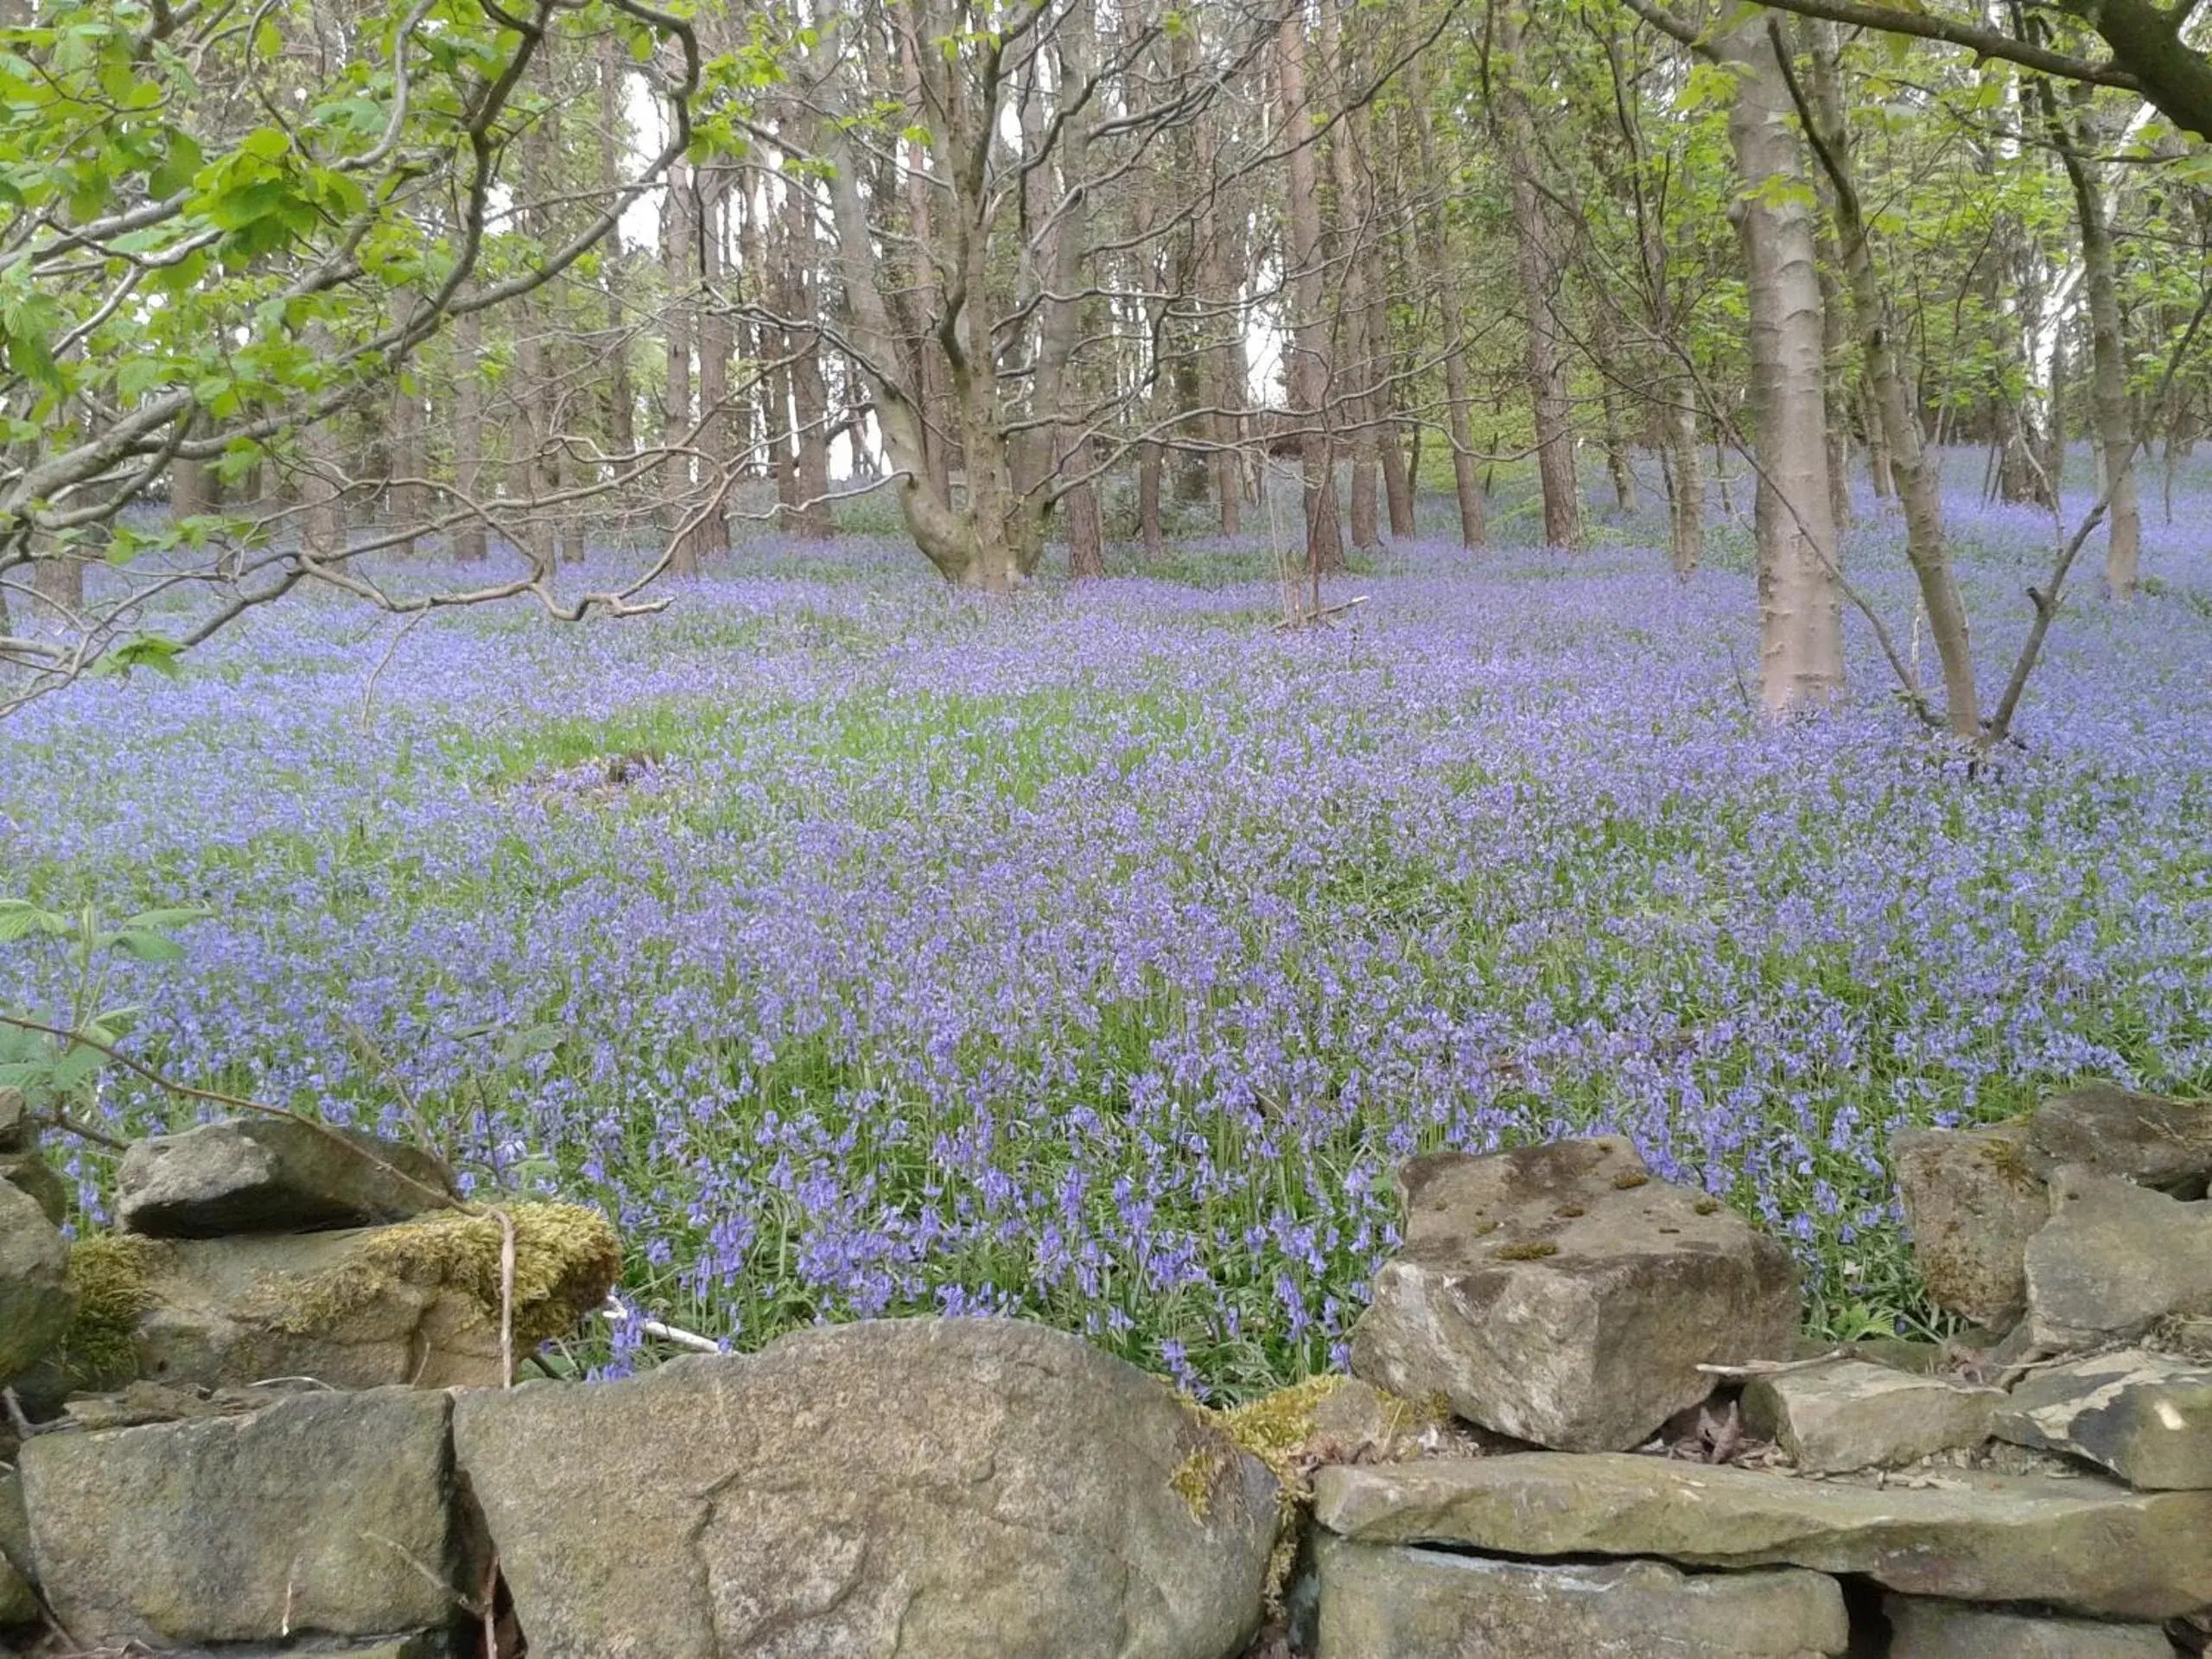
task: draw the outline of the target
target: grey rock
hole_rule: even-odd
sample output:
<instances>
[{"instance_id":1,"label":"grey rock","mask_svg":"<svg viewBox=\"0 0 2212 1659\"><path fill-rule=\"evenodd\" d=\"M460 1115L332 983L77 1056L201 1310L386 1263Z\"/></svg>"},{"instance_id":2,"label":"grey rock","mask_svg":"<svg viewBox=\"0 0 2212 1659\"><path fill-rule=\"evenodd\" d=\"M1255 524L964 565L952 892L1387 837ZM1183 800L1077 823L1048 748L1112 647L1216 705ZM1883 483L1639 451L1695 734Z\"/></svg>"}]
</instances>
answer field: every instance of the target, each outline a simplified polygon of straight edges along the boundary
<instances>
[{"instance_id":1,"label":"grey rock","mask_svg":"<svg viewBox=\"0 0 2212 1659\"><path fill-rule=\"evenodd\" d=\"M289 1118L267 1117L227 1121L134 1143L125 1153L118 1177L117 1212L123 1230L154 1236L189 1238L362 1226L403 1220L437 1207L454 1192L451 1173L431 1154L358 1131L339 1130Z\"/></svg>"},{"instance_id":2,"label":"grey rock","mask_svg":"<svg viewBox=\"0 0 2212 1659\"><path fill-rule=\"evenodd\" d=\"M0 1086L0 1153L10 1153L28 1149L35 1141L35 1129L24 1095L19 1088Z\"/></svg>"},{"instance_id":3,"label":"grey rock","mask_svg":"<svg viewBox=\"0 0 2212 1659\"><path fill-rule=\"evenodd\" d=\"M429 1388L496 1384L502 1379L498 1308L485 1300L485 1281L422 1231L435 1222L412 1228L368 1229L198 1240L128 1239L142 1273L144 1308L130 1338L138 1376L175 1388L241 1386L275 1376L308 1376L335 1388L362 1389L403 1382ZM518 1306L518 1329L536 1329L545 1301L539 1298ZM588 1306L589 1296L563 1278L555 1296Z\"/></svg>"},{"instance_id":4,"label":"grey rock","mask_svg":"<svg viewBox=\"0 0 2212 1659\"><path fill-rule=\"evenodd\" d=\"M7 1560L0 1559L0 1630L32 1624L39 1616L39 1605L31 1584Z\"/></svg>"},{"instance_id":5,"label":"grey rock","mask_svg":"<svg viewBox=\"0 0 2212 1659\"><path fill-rule=\"evenodd\" d=\"M1904 1130L1892 1138L1893 1161L1905 1222L1930 1300L1942 1310L2001 1332L2017 1320L2026 1302L2023 1257L2027 1243L2050 1219L2050 1201L2034 1165L2024 1124L2002 1124L1979 1128Z\"/></svg>"},{"instance_id":6,"label":"grey rock","mask_svg":"<svg viewBox=\"0 0 2212 1659\"><path fill-rule=\"evenodd\" d=\"M532 1659L1224 1659L1241 1651L1257 1624L1277 1509L1274 1478L1155 1380L1071 1337L1014 1320L893 1320L796 1332L753 1357L694 1357L600 1388L539 1385L461 1396L454 1439L461 1469L486 1515Z\"/></svg>"},{"instance_id":7,"label":"grey rock","mask_svg":"<svg viewBox=\"0 0 2212 1659\"><path fill-rule=\"evenodd\" d=\"M22 1496L20 1477L13 1465L0 1465L0 1560L4 1560L27 1580L35 1582L29 1546L29 1519Z\"/></svg>"},{"instance_id":8,"label":"grey rock","mask_svg":"<svg viewBox=\"0 0 2212 1659\"><path fill-rule=\"evenodd\" d=\"M5 1182L0 1182L0 1383L35 1363L61 1338L74 1313L77 1300L67 1280L68 1251L64 1239L35 1200Z\"/></svg>"},{"instance_id":9,"label":"grey rock","mask_svg":"<svg viewBox=\"0 0 2212 1659\"><path fill-rule=\"evenodd\" d=\"M1856 1360L1844 1360L1753 1379L1742 1396L1745 1423L1754 1435L1774 1441L1803 1470L1827 1473L1908 1465L1943 1451L1977 1446L1990 1437L1992 1416L2006 1398L1999 1389L1965 1386L1943 1377L1909 1373Z\"/></svg>"},{"instance_id":10,"label":"grey rock","mask_svg":"<svg viewBox=\"0 0 2212 1659\"><path fill-rule=\"evenodd\" d=\"M1884 1611L1891 1626L1891 1659L2172 1659L2174 1649L2158 1625L2140 1624L2125 1624L2037 1616L2011 1611L1976 1607L1952 1602L1893 1595L1885 1598Z\"/></svg>"},{"instance_id":11,"label":"grey rock","mask_svg":"<svg viewBox=\"0 0 2212 1659\"><path fill-rule=\"evenodd\" d=\"M1360 1541L1444 1543L1520 1557L1651 1556L1698 1567L1795 1565L1822 1572L1863 1574L1901 1592L1977 1601L2037 1601L2094 1618L2162 1620L2212 1603L2212 1493L2138 1493L2095 1478L2034 1478L1958 1471L1886 1480L1805 1479L1761 1471L1624 1454L1569 1456L1540 1452L1481 1459L1323 1468L1316 1478L1315 1520L1325 1529Z\"/></svg>"},{"instance_id":12,"label":"grey rock","mask_svg":"<svg viewBox=\"0 0 2212 1659\"><path fill-rule=\"evenodd\" d=\"M1491 1430L1564 1450L1619 1450L1642 1443L1671 1416L1708 1395L1713 1382L1697 1365L1787 1356L1796 1336L1801 1310L1795 1268L1785 1249L1699 1192L1653 1179L1627 1141L1609 1137L1563 1141L1481 1157L1442 1153L1413 1160L1401 1173L1407 1214L1403 1249L1377 1273L1371 1305L1353 1328L1351 1370L1366 1381L1409 1399L1443 1395L1459 1414Z\"/></svg>"},{"instance_id":13,"label":"grey rock","mask_svg":"<svg viewBox=\"0 0 2212 1659\"><path fill-rule=\"evenodd\" d=\"M2195 1490L2212 1488L2212 1370L2138 1349L2109 1353L2030 1374L2017 1384L1993 1421L1993 1433L2005 1440L2042 1450L2064 1453L2099 1464L2140 1490Z\"/></svg>"},{"instance_id":14,"label":"grey rock","mask_svg":"<svg viewBox=\"0 0 2212 1659\"><path fill-rule=\"evenodd\" d=\"M457 1634L453 1630L437 1629L362 1638L317 1639L270 1643L224 1643L213 1649L196 1646L160 1649L160 1659L474 1659L482 1651L480 1633Z\"/></svg>"},{"instance_id":15,"label":"grey rock","mask_svg":"<svg viewBox=\"0 0 2212 1659\"><path fill-rule=\"evenodd\" d=\"M2067 1166L2051 1174L2052 1218L2028 1243L2024 1257L2028 1336L2045 1351L2056 1352L2136 1338L2168 1317L2212 1314L2212 1202L2188 1202L2076 1166Z\"/></svg>"},{"instance_id":16,"label":"grey rock","mask_svg":"<svg viewBox=\"0 0 2212 1659\"><path fill-rule=\"evenodd\" d=\"M48 1166L35 1146L0 1154L0 1180L34 1199L50 1222L59 1227L67 1215L68 1191L60 1176Z\"/></svg>"},{"instance_id":17,"label":"grey rock","mask_svg":"<svg viewBox=\"0 0 2212 1659\"><path fill-rule=\"evenodd\" d=\"M2054 1096L2040 1105L2031 1118L2030 1142L2037 1153L2054 1165L2075 1164L2190 1198L2202 1196L2212 1168L2212 1105L2127 1090L2099 1083Z\"/></svg>"},{"instance_id":18,"label":"grey rock","mask_svg":"<svg viewBox=\"0 0 2212 1659\"><path fill-rule=\"evenodd\" d=\"M167 1643L274 1640L289 1632L366 1637L449 1624L455 1616L454 1591L480 1589L481 1551L459 1519L448 1434L452 1400L442 1393L393 1389L357 1394L319 1393L289 1398L257 1413L96 1433L42 1434L22 1447L21 1469L42 1590L61 1622L83 1642Z\"/></svg>"},{"instance_id":19,"label":"grey rock","mask_svg":"<svg viewBox=\"0 0 2212 1659\"><path fill-rule=\"evenodd\" d=\"M1319 1659L1644 1659L1669 1654L1700 1659L1815 1659L1847 1652L1851 1634L1840 1586L1824 1574L1789 1568L1693 1576L1656 1561L1561 1566L1505 1561L1415 1548L1360 1544L1324 1535L1318 1544Z\"/></svg>"}]
</instances>

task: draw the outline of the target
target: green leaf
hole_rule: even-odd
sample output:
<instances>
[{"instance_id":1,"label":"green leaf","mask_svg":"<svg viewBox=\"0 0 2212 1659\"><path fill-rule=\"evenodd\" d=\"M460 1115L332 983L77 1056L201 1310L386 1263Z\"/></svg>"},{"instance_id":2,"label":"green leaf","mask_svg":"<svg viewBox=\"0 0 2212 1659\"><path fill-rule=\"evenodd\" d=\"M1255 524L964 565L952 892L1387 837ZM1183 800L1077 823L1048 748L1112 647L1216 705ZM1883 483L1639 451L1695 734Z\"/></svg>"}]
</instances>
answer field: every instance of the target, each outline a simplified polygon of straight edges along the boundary
<instances>
[{"instance_id":1,"label":"green leaf","mask_svg":"<svg viewBox=\"0 0 2212 1659\"><path fill-rule=\"evenodd\" d=\"M61 1091L72 1090L99 1072L107 1065L109 1057L99 1049L73 1042L69 1050L54 1067L51 1080L53 1088Z\"/></svg>"}]
</instances>

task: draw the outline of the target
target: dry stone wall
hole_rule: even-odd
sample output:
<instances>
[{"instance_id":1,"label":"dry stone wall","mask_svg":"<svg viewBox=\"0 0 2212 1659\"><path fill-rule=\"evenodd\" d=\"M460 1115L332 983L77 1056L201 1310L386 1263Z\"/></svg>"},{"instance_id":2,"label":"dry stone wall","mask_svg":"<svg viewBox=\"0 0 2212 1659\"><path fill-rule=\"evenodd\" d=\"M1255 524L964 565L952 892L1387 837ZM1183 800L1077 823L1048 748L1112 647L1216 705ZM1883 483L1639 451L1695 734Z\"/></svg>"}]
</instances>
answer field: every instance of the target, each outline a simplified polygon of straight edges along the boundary
<instances>
[{"instance_id":1,"label":"dry stone wall","mask_svg":"<svg viewBox=\"0 0 2212 1659\"><path fill-rule=\"evenodd\" d=\"M1353 1371L1221 1414L1071 1337L1014 1320L890 1321L796 1333L753 1355L687 1357L618 1383L509 1382L505 1358L569 1327L605 1297L620 1261L603 1219L559 1205L459 1206L444 1171L406 1149L301 1125L219 1124L133 1149L123 1164L122 1231L60 1246L29 1123L1 1093L0 1358L13 1402L0 1442L0 1643L37 1654L344 1655L395 1659L1813 1659L1823 1656L2140 1659L2203 1651L2212 1604L2212 1123L2205 1107L2102 1088L2058 1096L2023 1122L1902 1136L1897 1167L1932 1297L1990 1327L1945 1345L1892 1341L1808 1351L1788 1254L1705 1194L1659 1180L1617 1136L1412 1163L1404 1242L1353 1335Z\"/></svg>"}]
</instances>

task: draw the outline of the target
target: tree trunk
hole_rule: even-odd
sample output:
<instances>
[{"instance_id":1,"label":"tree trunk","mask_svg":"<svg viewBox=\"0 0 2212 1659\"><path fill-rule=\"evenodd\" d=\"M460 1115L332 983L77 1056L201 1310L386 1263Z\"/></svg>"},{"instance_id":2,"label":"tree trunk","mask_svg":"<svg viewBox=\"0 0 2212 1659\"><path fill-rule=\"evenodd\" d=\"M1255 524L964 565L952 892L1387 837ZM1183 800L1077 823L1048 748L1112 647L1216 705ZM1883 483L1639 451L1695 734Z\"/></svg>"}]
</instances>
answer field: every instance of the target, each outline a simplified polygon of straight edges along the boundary
<instances>
[{"instance_id":1,"label":"tree trunk","mask_svg":"<svg viewBox=\"0 0 2212 1659\"><path fill-rule=\"evenodd\" d=\"M340 436L334 415L311 423L300 434L300 446L303 464L301 485L302 551L310 557L333 558L346 550L348 539L340 512L341 476ZM305 329L302 340L309 353L327 360L334 348L327 327L316 322Z\"/></svg>"},{"instance_id":2,"label":"tree trunk","mask_svg":"<svg viewBox=\"0 0 2212 1659\"><path fill-rule=\"evenodd\" d=\"M1486 540L1484 503L1477 461L1472 450L1464 334L1457 285L1452 279L1446 211L1448 194L1438 161L1421 59L1417 56L1409 68L1408 98L1413 115L1425 200L1412 245L1417 257L1425 256L1422 280L1436 299L1441 327L1446 409L1446 431L1452 451L1455 494L1463 546L1480 548Z\"/></svg>"},{"instance_id":3,"label":"tree trunk","mask_svg":"<svg viewBox=\"0 0 2212 1659\"><path fill-rule=\"evenodd\" d=\"M696 170L700 299L696 311L701 460L700 505L707 510L697 528L701 558L728 553L731 544L724 500L733 467L728 373L733 350L732 334L723 283L726 207L730 179L725 169Z\"/></svg>"},{"instance_id":4,"label":"tree trunk","mask_svg":"<svg viewBox=\"0 0 2212 1659\"><path fill-rule=\"evenodd\" d=\"M1944 676L1947 722L1954 734L1969 742L1980 739L1981 727L1967 617L1945 543L1936 460L1926 453L1916 410L1896 359L1887 312L1852 167L1847 110L1834 25L1824 22L1810 23L1813 113L1834 188L1831 194L1868 384L1902 491L1909 560L1914 570Z\"/></svg>"},{"instance_id":5,"label":"tree trunk","mask_svg":"<svg viewBox=\"0 0 2212 1659\"><path fill-rule=\"evenodd\" d=\"M2101 490L2109 499L2105 579L2108 590L2118 598L2133 597L2139 580L2140 527L2132 412L2129 406L2125 340L2118 296L2114 252L2104 187L2078 137L2062 116L2054 115L2051 125L2076 203L2082 250L2084 282L2091 331L2091 385Z\"/></svg>"},{"instance_id":6,"label":"tree trunk","mask_svg":"<svg viewBox=\"0 0 2212 1659\"><path fill-rule=\"evenodd\" d=\"M486 525L477 510L480 500L483 426L480 314L472 311L457 317L453 323L451 362L454 396L452 435L456 509L467 515L454 524L448 543L455 563L479 563L489 556Z\"/></svg>"},{"instance_id":7,"label":"tree trunk","mask_svg":"<svg viewBox=\"0 0 2212 1659\"><path fill-rule=\"evenodd\" d=\"M1519 279L1527 323L1526 375L1530 393L1547 546L1566 550L1580 546L1582 532L1565 334L1560 310L1564 266L1551 213L1536 175L1538 144L1533 111L1520 81L1524 73L1520 26L1510 9L1499 11L1499 41L1510 61L1509 80L1499 103L1502 137L1509 173Z\"/></svg>"},{"instance_id":8,"label":"tree trunk","mask_svg":"<svg viewBox=\"0 0 2212 1659\"><path fill-rule=\"evenodd\" d=\"M662 426L663 442L670 452L663 466L664 528L673 539L670 555L671 573L683 578L700 575L698 537L686 525L694 505L692 481L691 310L692 274L689 173L681 160L671 167L662 208L661 238L664 288L668 296L663 327L666 355Z\"/></svg>"},{"instance_id":9,"label":"tree trunk","mask_svg":"<svg viewBox=\"0 0 2212 1659\"><path fill-rule=\"evenodd\" d=\"M605 391L608 450L617 457L630 455L636 449L635 400L622 296L629 278L627 260L619 223L608 231L601 254L601 296L607 324L601 350L607 366ZM598 65L600 187L611 194L621 176L618 153L623 79L616 36L610 31L601 38Z\"/></svg>"},{"instance_id":10,"label":"tree trunk","mask_svg":"<svg viewBox=\"0 0 2212 1659\"><path fill-rule=\"evenodd\" d=\"M389 430L390 480L387 491L388 512L394 530L407 532L395 548L401 556L412 556L416 550L413 529L424 520L426 504L423 480L427 473L424 409L416 363L409 363L394 378L391 397ZM412 302L402 302L410 311Z\"/></svg>"},{"instance_id":11,"label":"tree trunk","mask_svg":"<svg viewBox=\"0 0 2212 1659\"><path fill-rule=\"evenodd\" d=\"M1770 715L1783 716L1832 702L1844 687L1840 588L1828 483L1822 312L1809 185L1788 86L1762 11L1714 41L1715 54L1738 72L1728 125L1744 189L1730 210L1743 246L1748 289L1751 405L1758 467L1755 513L1761 632L1761 698Z\"/></svg>"},{"instance_id":12,"label":"tree trunk","mask_svg":"<svg viewBox=\"0 0 2212 1659\"><path fill-rule=\"evenodd\" d=\"M1319 201L1312 112L1307 102L1303 12L1294 7L1284 11L1275 40L1281 125L1288 144L1286 210L1289 230L1291 324L1286 367L1290 410L1303 428L1300 444L1308 567L1316 575L1339 573L1346 568L1336 500L1333 451L1327 407L1330 375Z\"/></svg>"}]
</instances>

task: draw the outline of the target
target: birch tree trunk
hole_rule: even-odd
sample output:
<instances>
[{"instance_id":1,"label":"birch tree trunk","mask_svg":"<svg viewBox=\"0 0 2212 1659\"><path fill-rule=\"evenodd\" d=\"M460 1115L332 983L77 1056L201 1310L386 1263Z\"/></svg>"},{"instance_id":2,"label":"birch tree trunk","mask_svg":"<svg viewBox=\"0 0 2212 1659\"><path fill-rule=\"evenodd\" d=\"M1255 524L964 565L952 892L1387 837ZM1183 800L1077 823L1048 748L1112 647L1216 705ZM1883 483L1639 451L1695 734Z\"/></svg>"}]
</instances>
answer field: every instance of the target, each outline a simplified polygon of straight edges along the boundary
<instances>
[{"instance_id":1,"label":"birch tree trunk","mask_svg":"<svg viewBox=\"0 0 2212 1659\"><path fill-rule=\"evenodd\" d=\"M1846 683L1841 643L1841 594L1828 480L1823 320L1815 236L1814 202L1787 83L1763 11L1714 41L1715 55L1738 72L1728 127L1744 188L1730 211L1744 251L1749 300L1750 395L1758 475L1755 501L1761 630L1761 696L1769 715L1783 716L1832 702Z\"/></svg>"},{"instance_id":2,"label":"birch tree trunk","mask_svg":"<svg viewBox=\"0 0 2212 1659\"><path fill-rule=\"evenodd\" d=\"M2108 590L2118 598L2133 597L2139 580L2140 528L2133 423L2129 404L2125 340L2117 289L2114 251L2104 186L2073 128L2054 111L2050 125L2076 202L2091 340L2091 386L2100 490L2109 497L2105 580Z\"/></svg>"}]
</instances>

